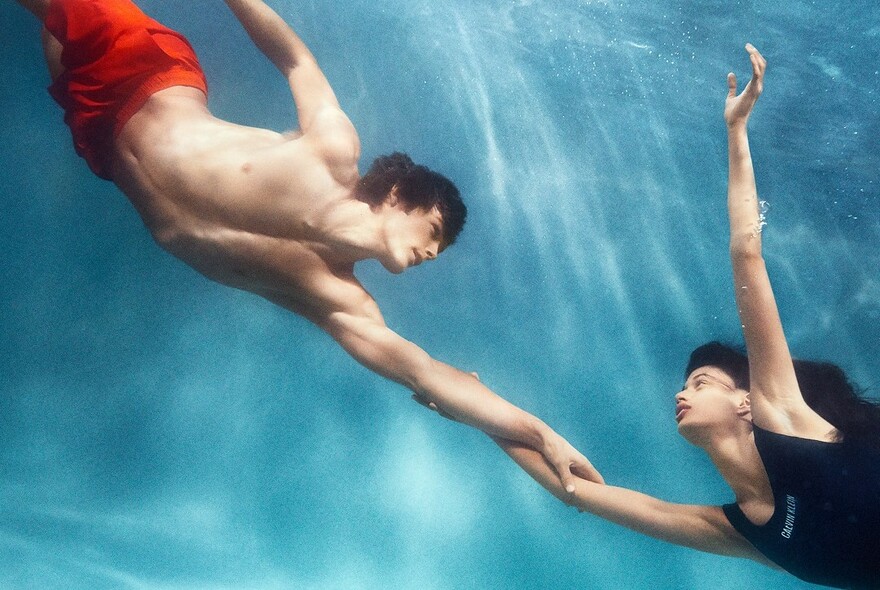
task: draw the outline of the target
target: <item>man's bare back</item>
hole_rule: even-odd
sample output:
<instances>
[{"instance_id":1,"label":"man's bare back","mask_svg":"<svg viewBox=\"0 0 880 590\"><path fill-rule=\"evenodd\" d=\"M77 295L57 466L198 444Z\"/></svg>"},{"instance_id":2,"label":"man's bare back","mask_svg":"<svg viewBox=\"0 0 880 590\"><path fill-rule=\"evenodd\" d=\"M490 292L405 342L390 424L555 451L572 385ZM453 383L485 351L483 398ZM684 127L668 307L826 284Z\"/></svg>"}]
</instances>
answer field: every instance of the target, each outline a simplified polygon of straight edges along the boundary
<instances>
[{"instance_id":1,"label":"man's bare back","mask_svg":"<svg viewBox=\"0 0 880 590\"><path fill-rule=\"evenodd\" d=\"M203 90L185 85L167 87L152 93L119 130L105 156L110 177L129 198L160 246L213 280L257 294L312 321L328 333L359 362L378 373L410 388L420 400L438 407L449 416L502 438L518 441L541 452L566 484L573 468L591 479L602 480L586 459L544 423L494 394L473 376L436 360L385 326L379 307L354 276L354 263L373 257L394 274L433 258L454 241L464 222L464 207L453 184L400 154L378 158L364 178L359 173L360 142L354 129L310 51L284 21L261 0L225 0L254 42L288 80L297 108L300 132L286 134L233 124L212 116ZM18 0L43 21L51 8L87 0ZM47 61L53 78L62 75L59 41L44 33ZM106 0L99 10L120 6L120 10L138 10L127 0Z\"/></svg>"}]
</instances>

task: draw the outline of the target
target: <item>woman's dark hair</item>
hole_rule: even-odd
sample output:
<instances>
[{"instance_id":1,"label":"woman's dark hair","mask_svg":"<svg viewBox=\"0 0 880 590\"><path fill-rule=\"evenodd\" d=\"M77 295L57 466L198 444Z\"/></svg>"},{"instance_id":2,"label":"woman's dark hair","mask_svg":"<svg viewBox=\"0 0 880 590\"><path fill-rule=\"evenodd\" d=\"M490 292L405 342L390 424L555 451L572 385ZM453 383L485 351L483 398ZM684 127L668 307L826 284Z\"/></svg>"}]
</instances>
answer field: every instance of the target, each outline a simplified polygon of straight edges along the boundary
<instances>
[{"instance_id":1,"label":"woman's dark hair","mask_svg":"<svg viewBox=\"0 0 880 590\"><path fill-rule=\"evenodd\" d=\"M461 231L466 219L466 208L454 183L442 175L424 166L415 164L408 155L398 152L375 158L366 174L360 179L357 190L357 198L371 205L380 205L395 186L398 199L409 209L420 209L428 211L437 206L443 221L443 248L447 247L453 243Z\"/></svg>"},{"instance_id":2,"label":"woman's dark hair","mask_svg":"<svg viewBox=\"0 0 880 590\"><path fill-rule=\"evenodd\" d=\"M794 359L794 366L796 377L805 401L813 410L837 429L839 441L880 450L880 404L860 397L860 391L851 383L842 369L831 363ZM714 341L700 346L692 352L686 368L685 377L701 366L712 366L721 369L731 377L738 388L749 390L749 370L747 356L743 350Z\"/></svg>"}]
</instances>

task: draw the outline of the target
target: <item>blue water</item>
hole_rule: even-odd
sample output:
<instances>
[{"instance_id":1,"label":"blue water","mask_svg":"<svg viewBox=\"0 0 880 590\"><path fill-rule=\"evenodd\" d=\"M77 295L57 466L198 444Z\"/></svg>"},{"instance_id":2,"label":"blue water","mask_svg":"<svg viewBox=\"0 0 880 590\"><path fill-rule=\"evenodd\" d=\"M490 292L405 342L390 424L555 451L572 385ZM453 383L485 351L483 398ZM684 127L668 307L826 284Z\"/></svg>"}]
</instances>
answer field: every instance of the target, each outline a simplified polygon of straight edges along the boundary
<instances>
[{"instance_id":1,"label":"blue water","mask_svg":"<svg viewBox=\"0 0 880 590\"><path fill-rule=\"evenodd\" d=\"M569 0L274 1L270 3L293 24L317 55L362 138L365 165L375 156L399 148L457 180L471 211L459 243L435 262L393 277L374 263L359 267L359 276L379 302L390 326L440 359L479 374L494 390L545 419L593 460L609 481L674 501L721 504L733 497L704 456L677 436L671 405L690 349L708 339L739 340L726 247L726 140L721 115L727 72L750 73L742 45L751 40L770 61L766 89L750 125L760 193L770 204L764 248L791 347L797 355L836 360L862 385L880 389L877 343L880 332L880 126L880 6L874 0L593 2ZM0 588L7 589L652 589L803 589L808 585L760 566L662 544L562 506L518 470L481 434L431 415L409 400L407 391L360 368L317 329L253 296L211 283L155 247L131 206L111 184L93 178L73 151L58 109L48 96L35 21L12 2L0 4L3 135L0 217ZM286 84L252 46L220 1L142 1L144 10L189 36L207 70L214 113L237 122L285 130L296 125Z\"/></svg>"}]
</instances>

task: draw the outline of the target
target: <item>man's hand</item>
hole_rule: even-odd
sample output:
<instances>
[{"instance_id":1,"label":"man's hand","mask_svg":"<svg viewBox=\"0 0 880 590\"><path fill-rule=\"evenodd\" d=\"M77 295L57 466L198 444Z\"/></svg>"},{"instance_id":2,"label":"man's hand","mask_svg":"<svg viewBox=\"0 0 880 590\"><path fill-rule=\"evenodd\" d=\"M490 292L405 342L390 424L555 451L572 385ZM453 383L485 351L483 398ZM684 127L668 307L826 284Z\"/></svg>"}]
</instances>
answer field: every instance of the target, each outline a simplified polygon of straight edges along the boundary
<instances>
[{"instance_id":1,"label":"man's hand","mask_svg":"<svg viewBox=\"0 0 880 590\"><path fill-rule=\"evenodd\" d=\"M574 491L576 478L581 478L601 484L605 484L604 479L591 463L565 439L548 427L546 432L542 435L543 441L543 448L537 449L556 472L564 489L570 493ZM448 419L456 421L454 417L445 412L434 403L415 393L411 398L418 403ZM473 371L472 375L479 380L479 375Z\"/></svg>"},{"instance_id":2,"label":"man's hand","mask_svg":"<svg viewBox=\"0 0 880 590\"><path fill-rule=\"evenodd\" d=\"M753 70L752 77L741 94L737 95L737 80L735 74L729 73L727 78L729 90L725 105L724 118L729 128L739 125L745 125L752 110L763 89L763 78L766 67L766 61L756 48L749 43L745 47L749 54Z\"/></svg>"},{"instance_id":3,"label":"man's hand","mask_svg":"<svg viewBox=\"0 0 880 590\"><path fill-rule=\"evenodd\" d=\"M585 457L566 440L554 431L548 428L548 432L543 435L544 441L543 448L539 450L558 475L564 489L570 493L575 492L575 481L579 478L601 484L605 484L604 479L587 458Z\"/></svg>"}]
</instances>

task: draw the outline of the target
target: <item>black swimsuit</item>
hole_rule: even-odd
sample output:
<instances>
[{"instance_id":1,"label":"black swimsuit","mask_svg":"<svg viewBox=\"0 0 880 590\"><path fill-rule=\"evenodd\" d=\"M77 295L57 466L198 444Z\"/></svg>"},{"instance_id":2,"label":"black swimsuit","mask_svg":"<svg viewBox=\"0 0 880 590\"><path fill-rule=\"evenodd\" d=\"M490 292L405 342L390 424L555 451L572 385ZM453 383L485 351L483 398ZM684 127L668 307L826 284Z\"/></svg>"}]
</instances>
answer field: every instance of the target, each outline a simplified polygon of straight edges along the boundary
<instances>
[{"instance_id":1,"label":"black swimsuit","mask_svg":"<svg viewBox=\"0 0 880 590\"><path fill-rule=\"evenodd\" d=\"M831 443L782 435L754 427L755 442L767 472L774 497L775 510L770 520L763 526L752 525L735 503L723 506L724 512L733 527L766 557L790 573L807 582L848 589L880 589L880 454L844 443Z\"/></svg>"}]
</instances>

